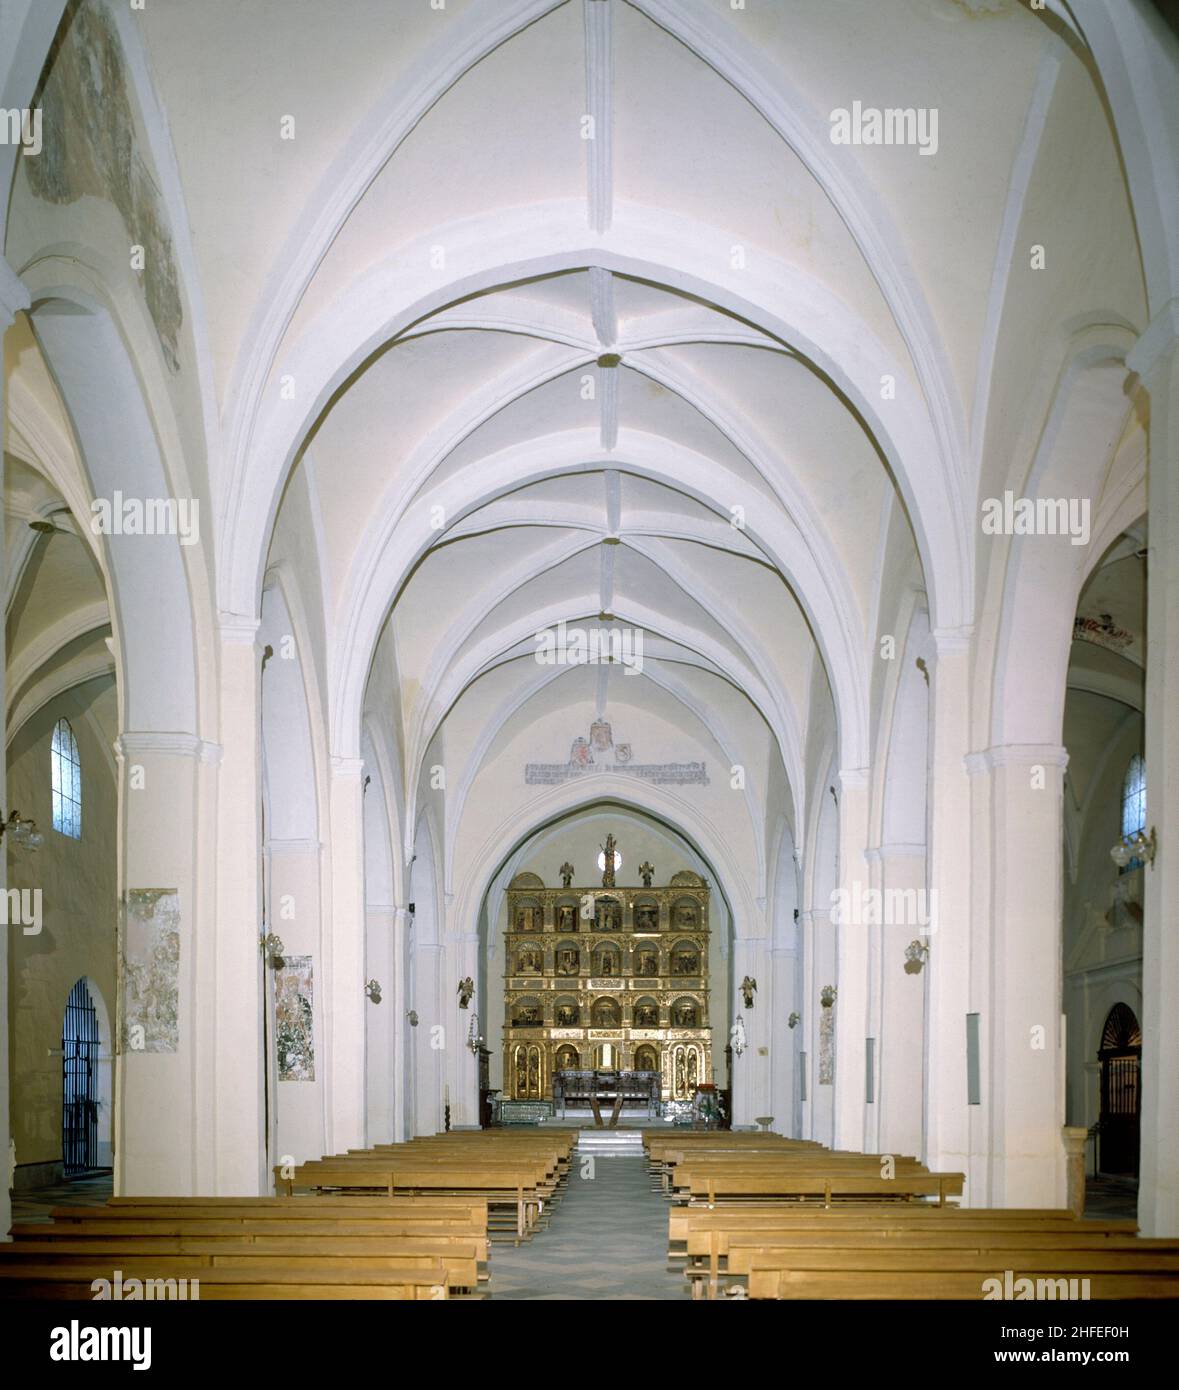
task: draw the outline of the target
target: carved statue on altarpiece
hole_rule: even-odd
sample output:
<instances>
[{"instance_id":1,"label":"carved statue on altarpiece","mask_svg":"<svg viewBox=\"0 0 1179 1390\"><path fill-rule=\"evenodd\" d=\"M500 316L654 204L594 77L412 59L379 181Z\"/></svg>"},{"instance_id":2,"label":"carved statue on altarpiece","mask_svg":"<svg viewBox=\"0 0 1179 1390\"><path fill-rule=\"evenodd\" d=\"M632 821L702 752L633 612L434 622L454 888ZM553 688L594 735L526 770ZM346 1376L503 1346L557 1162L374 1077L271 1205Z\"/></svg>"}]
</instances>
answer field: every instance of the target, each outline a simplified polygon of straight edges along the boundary
<instances>
[{"instance_id":1,"label":"carved statue on altarpiece","mask_svg":"<svg viewBox=\"0 0 1179 1390\"><path fill-rule=\"evenodd\" d=\"M615 888L616 840L611 832L607 835L605 843L602 847L604 865L602 879L602 887Z\"/></svg>"}]
</instances>

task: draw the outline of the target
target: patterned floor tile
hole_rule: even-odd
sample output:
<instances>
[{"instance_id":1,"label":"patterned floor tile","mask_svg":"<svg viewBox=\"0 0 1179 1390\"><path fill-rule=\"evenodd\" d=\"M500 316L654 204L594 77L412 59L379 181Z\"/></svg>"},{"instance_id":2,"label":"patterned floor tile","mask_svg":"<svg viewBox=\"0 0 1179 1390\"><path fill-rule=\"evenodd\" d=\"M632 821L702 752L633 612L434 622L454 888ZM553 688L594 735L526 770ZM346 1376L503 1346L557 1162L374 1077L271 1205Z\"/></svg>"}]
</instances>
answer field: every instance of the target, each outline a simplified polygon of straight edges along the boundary
<instances>
[{"instance_id":1,"label":"patterned floor tile","mask_svg":"<svg viewBox=\"0 0 1179 1390\"><path fill-rule=\"evenodd\" d=\"M523 1247L494 1246L491 1254L489 1292L495 1300L677 1300L689 1297L685 1279L667 1270L668 1208L666 1201L652 1190L644 1160L636 1158L607 1158L595 1162L591 1176L581 1179L579 1163L574 1163L567 1193L548 1228Z\"/></svg>"}]
</instances>

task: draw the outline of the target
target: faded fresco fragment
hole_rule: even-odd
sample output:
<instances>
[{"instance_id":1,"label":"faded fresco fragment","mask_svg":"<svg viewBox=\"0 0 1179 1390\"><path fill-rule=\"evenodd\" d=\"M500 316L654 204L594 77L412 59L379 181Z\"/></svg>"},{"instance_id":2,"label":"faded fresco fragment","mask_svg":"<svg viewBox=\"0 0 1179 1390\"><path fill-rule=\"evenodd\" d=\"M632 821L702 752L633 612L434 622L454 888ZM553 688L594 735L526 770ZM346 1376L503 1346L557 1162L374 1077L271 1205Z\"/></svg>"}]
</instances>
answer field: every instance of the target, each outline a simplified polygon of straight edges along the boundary
<instances>
[{"instance_id":1,"label":"faded fresco fragment","mask_svg":"<svg viewBox=\"0 0 1179 1390\"><path fill-rule=\"evenodd\" d=\"M179 1011L180 903L177 889L140 889L127 891L124 911L122 969L122 1039L125 1050L158 1053L176 1053L179 1041Z\"/></svg>"},{"instance_id":2,"label":"faded fresco fragment","mask_svg":"<svg viewBox=\"0 0 1179 1390\"><path fill-rule=\"evenodd\" d=\"M285 956L284 966L275 972L275 1031L279 1080L315 1081L313 1017L313 975L312 956Z\"/></svg>"},{"instance_id":3,"label":"faded fresco fragment","mask_svg":"<svg viewBox=\"0 0 1179 1390\"><path fill-rule=\"evenodd\" d=\"M826 1007L821 1010L820 1025L819 1083L825 1085L834 1085L835 1061L834 1030L834 1016L832 1007Z\"/></svg>"},{"instance_id":4,"label":"faded fresco fragment","mask_svg":"<svg viewBox=\"0 0 1179 1390\"><path fill-rule=\"evenodd\" d=\"M47 76L34 101L42 110L43 148L38 156L21 161L35 195L51 203L70 204L87 195L112 202L120 213L133 246L143 247L140 280L165 360L173 373L179 370L179 345L183 314L171 235L159 190L141 151L138 131L128 94L123 50L111 16L95 0L79 0L62 27L47 64Z\"/></svg>"}]
</instances>

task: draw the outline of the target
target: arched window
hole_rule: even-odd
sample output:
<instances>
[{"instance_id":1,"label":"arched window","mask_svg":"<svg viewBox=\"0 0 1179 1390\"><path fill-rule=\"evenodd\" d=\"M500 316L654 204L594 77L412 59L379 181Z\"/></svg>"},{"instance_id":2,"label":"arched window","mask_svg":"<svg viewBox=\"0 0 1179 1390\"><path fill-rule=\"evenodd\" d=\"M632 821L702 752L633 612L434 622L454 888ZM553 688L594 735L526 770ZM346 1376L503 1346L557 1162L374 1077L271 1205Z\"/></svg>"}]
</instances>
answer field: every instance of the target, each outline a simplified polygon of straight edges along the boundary
<instances>
[{"instance_id":1,"label":"arched window","mask_svg":"<svg viewBox=\"0 0 1179 1390\"><path fill-rule=\"evenodd\" d=\"M1141 755L1136 754L1131 760L1127 769L1124 782L1122 800L1122 834L1128 837L1145 828L1146 822L1146 783L1145 762Z\"/></svg>"},{"instance_id":2,"label":"arched window","mask_svg":"<svg viewBox=\"0 0 1179 1390\"><path fill-rule=\"evenodd\" d=\"M1123 838L1129 838L1146 828L1146 772L1144 758L1137 753L1130 761L1125 776L1122 795L1122 813L1121 824ZM1124 867L1122 872L1141 867L1142 860L1133 857Z\"/></svg>"},{"instance_id":3,"label":"arched window","mask_svg":"<svg viewBox=\"0 0 1179 1390\"><path fill-rule=\"evenodd\" d=\"M52 799L53 829L74 839L81 837L81 787L80 764L76 739L68 722L63 718L58 721L53 731L51 749Z\"/></svg>"}]
</instances>

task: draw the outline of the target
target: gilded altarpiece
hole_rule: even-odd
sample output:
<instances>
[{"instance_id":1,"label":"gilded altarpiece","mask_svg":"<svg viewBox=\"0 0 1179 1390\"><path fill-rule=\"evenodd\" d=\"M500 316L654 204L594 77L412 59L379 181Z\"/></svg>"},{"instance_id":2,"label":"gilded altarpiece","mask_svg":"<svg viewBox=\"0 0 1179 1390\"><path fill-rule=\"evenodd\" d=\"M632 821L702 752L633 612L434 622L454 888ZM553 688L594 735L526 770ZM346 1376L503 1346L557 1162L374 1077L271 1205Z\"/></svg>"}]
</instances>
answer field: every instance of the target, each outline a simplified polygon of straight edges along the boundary
<instances>
[{"instance_id":1,"label":"gilded altarpiece","mask_svg":"<svg viewBox=\"0 0 1179 1390\"><path fill-rule=\"evenodd\" d=\"M557 1071L658 1072L663 1101L691 1099L697 1086L713 1082L709 1013L709 884L699 875L686 869L673 875L667 887L547 887L535 873L518 873L507 891L508 921L505 943L504 1095L511 1099L551 1099Z\"/></svg>"}]
</instances>

